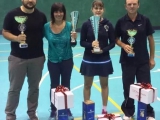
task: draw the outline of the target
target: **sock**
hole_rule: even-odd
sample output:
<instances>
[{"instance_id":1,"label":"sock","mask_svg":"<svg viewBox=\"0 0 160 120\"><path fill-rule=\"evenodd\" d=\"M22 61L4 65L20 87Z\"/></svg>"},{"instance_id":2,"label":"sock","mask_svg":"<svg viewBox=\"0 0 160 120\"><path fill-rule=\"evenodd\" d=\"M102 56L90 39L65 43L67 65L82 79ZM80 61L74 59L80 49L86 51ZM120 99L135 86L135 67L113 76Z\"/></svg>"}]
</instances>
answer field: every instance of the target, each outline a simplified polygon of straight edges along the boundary
<instances>
[{"instance_id":1,"label":"sock","mask_svg":"<svg viewBox=\"0 0 160 120\"><path fill-rule=\"evenodd\" d=\"M108 106L103 106L103 108L101 108L105 111L106 111L106 107Z\"/></svg>"}]
</instances>

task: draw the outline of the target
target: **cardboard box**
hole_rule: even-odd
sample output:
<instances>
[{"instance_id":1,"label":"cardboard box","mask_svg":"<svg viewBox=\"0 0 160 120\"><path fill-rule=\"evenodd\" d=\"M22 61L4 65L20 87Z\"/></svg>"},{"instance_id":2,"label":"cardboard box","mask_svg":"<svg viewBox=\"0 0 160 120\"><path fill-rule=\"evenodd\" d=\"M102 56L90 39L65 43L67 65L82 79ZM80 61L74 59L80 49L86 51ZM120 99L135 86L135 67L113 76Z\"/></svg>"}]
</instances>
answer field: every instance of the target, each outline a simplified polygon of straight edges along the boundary
<instances>
[{"instance_id":1,"label":"cardboard box","mask_svg":"<svg viewBox=\"0 0 160 120\"><path fill-rule=\"evenodd\" d=\"M109 120L108 118L103 118L104 116L104 114L99 114L101 115L97 115L97 120ZM121 114L115 114L114 113L115 117L113 120L122 120L121 116L119 115ZM110 119L111 120L113 119Z\"/></svg>"},{"instance_id":2,"label":"cardboard box","mask_svg":"<svg viewBox=\"0 0 160 120\"><path fill-rule=\"evenodd\" d=\"M95 103L93 101L89 100L86 101L82 103L82 109L83 107L82 112L82 120L94 120L95 118Z\"/></svg>"},{"instance_id":3,"label":"cardboard box","mask_svg":"<svg viewBox=\"0 0 160 120\"><path fill-rule=\"evenodd\" d=\"M155 88L151 87L154 89L154 93L152 89L143 89L145 88L141 89L141 95L140 102L147 104L149 104L155 102L157 99L157 88ZM137 100L139 99L139 91L141 87L142 86L140 86L133 84L131 85L130 86L130 92L129 97L134 99Z\"/></svg>"},{"instance_id":4,"label":"cardboard box","mask_svg":"<svg viewBox=\"0 0 160 120\"><path fill-rule=\"evenodd\" d=\"M65 97L63 93L61 92L55 92L55 88L51 90L51 101L55 106L57 109L58 110L66 109L65 108ZM64 92L67 96L67 108L72 108L74 105L74 96L72 92L70 91L66 91Z\"/></svg>"}]
</instances>

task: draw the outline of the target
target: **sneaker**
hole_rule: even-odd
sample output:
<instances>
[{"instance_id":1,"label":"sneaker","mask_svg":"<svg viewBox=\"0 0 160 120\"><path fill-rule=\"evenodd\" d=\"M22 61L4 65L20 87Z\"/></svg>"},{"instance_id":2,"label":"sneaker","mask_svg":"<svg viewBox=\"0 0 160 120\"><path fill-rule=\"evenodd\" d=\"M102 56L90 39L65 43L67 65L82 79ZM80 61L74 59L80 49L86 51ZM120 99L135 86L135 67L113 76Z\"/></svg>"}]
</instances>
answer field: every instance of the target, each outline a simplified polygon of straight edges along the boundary
<instances>
[{"instance_id":1,"label":"sneaker","mask_svg":"<svg viewBox=\"0 0 160 120\"><path fill-rule=\"evenodd\" d=\"M102 114L107 114L107 110L106 112L103 108L102 110Z\"/></svg>"},{"instance_id":2,"label":"sneaker","mask_svg":"<svg viewBox=\"0 0 160 120\"><path fill-rule=\"evenodd\" d=\"M71 112L69 108L68 111L68 120L74 120L74 117L73 117Z\"/></svg>"},{"instance_id":3,"label":"sneaker","mask_svg":"<svg viewBox=\"0 0 160 120\"><path fill-rule=\"evenodd\" d=\"M147 120L155 120L155 118L151 117L147 117Z\"/></svg>"},{"instance_id":4,"label":"sneaker","mask_svg":"<svg viewBox=\"0 0 160 120\"><path fill-rule=\"evenodd\" d=\"M51 111L50 116L48 120L56 120L56 114L57 116L56 111Z\"/></svg>"},{"instance_id":5,"label":"sneaker","mask_svg":"<svg viewBox=\"0 0 160 120\"><path fill-rule=\"evenodd\" d=\"M124 115L123 118L123 120L132 120L132 117L129 117Z\"/></svg>"}]
</instances>

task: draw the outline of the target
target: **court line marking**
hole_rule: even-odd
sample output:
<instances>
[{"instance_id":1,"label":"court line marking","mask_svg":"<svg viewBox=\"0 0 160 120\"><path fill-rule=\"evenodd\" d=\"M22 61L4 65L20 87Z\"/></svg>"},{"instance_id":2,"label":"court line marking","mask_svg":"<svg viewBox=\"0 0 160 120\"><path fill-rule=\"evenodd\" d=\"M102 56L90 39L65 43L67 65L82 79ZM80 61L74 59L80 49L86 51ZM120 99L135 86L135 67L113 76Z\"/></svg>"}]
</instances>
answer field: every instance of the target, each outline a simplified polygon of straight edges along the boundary
<instances>
[{"instance_id":1,"label":"court line marking","mask_svg":"<svg viewBox=\"0 0 160 120\"><path fill-rule=\"evenodd\" d=\"M75 54L75 58L78 57L76 58L81 57L82 57L83 54L77 54L77 57ZM119 55L121 53L115 53L117 52L113 53L110 53L110 55ZM0 60L0 62L7 62L9 60L5 59L4 60ZM160 56L156 55L155 54L155 58L160 58ZM160 52L160 51L156 51L156 52ZM1 51L0 50L0 52L1 52ZM7 56L7 58L8 58L8 57ZM46 59L47 59L47 58L46 57Z\"/></svg>"},{"instance_id":2,"label":"court line marking","mask_svg":"<svg viewBox=\"0 0 160 120\"><path fill-rule=\"evenodd\" d=\"M108 100L113 102L110 102L114 105L118 106L120 110L120 112L114 112L111 114L123 114L123 112L121 110L120 106L115 102L113 101L115 100L111 100L113 99L109 97ZM40 82L39 87L40 87L42 83L49 73L50 72L46 72L43 76ZM73 91L74 91L84 86L84 84L80 84L82 85L77 86L70 90ZM95 88L99 90L97 91L101 91L101 87L100 89L94 82L94 85L92 86L97 87ZM117 76L119 77L112 77L108 79L114 79L121 78L121 76ZM82 117L76 117L78 118L73 118L76 120L82 120ZM93 81L95 82L99 82L99 80L95 80L97 81ZM75 69L79 68L75 66L74 66ZM95 117L97 117L96 114Z\"/></svg>"},{"instance_id":3,"label":"court line marking","mask_svg":"<svg viewBox=\"0 0 160 120\"><path fill-rule=\"evenodd\" d=\"M122 112L121 108L112 98L108 96L108 100L121 112ZM101 92L101 89L94 81L92 85L100 92ZM80 69L76 66L74 64L74 67L79 73Z\"/></svg>"},{"instance_id":4,"label":"court line marking","mask_svg":"<svg viewBox=\"0 0 160 120\"><path fill-rule=\"evenodd\" d=\"M118 105L112 98L108 96L108 100L121 112L122 112L121 108L122 107ZM94 83L96 82L93 82L93 86L100 92L101 92L101 88L96 84Z\"/></svg>"},{"instance_id":5,"label":"court line marking","mask_svg":"<svg viewBox=\"0 0 160 120\"><path fill-rule=\"evenodd\" d=\"M123 114L123 112L121 110L119 105L115 102L114 101L114 100L109 97L108 96L108 100L115 106L116 106L116 109L117 107L120 112L115 112L112 114ZM46 77L48 76L49 72L48 70L42 77L40 81L39 86L40 87ZM71 91L73 91L77 89L79 89L79 88L84 86L84 84L80 85L72 89ZM99 90L97 91L101 91L101 88L97 87L99 86L97 85L94 83L93 82L93 86L97 89ZM79 70L79 68L78 67L74 65L74 70L75 68L78 72ZM81 117L77 117L79 118L75 118L75 120L80 120L83 118ZM118 77L109 78L112 79L120 78L122 76L118 76ZM78 54L73 57L77 57L82 54ZM98 80L96 81L95 82L96 82L100 81Z\"/></svg>"},{"instance_id":6,"label":"court line marking","mask_svg":"<svg viewBox=\"0 0 160 120\"><path fill-rule=\"evenodd\" d=\"M0 62L7 62L9 60L0 60Z\"/></svg>"},{"instance_id":7,"label":"court line marking","mask_svg":"<svg viewBox=\"0 0 160 120\"><path fill-rule=\"evenodd\" d=\"M48 76L49 72L48 70L42 77L40 81L39 86L40 87L45 78Z\"/></svg>"},{"instance_id":8,"label":"court line marking","mask_svg":"<svg viewBox=\"0 0 160 120\"><path fill-rule=\"evenodd\" d=\"M157 70L151 71L152 72L160 72L160 69L155 69Z\"/></svg>"},{"instance_id":9,"label":"court line marking","mask_svg":"<svg viewBox=\"0 0 160 120\"><path fill-rule=\"evenodd\" d=\"M39 86L40 87L45 78L48 76L49 72L48 70L42 77L40 81ZM72 57L77 57L81 55L82 54L77 54Z\"/></svg>"},{"instance_id":10,"label":"court line marking","mask_svg":"<svg viewBox=\"0 0 160 120\"><path fill-rule=\"evenodd\" d=\"M114 99L113 101L109 96L108 100L114 105L117 105L115 107L121 112L116 112L112 114L123 114L123 113L119 105L115 102L114 103ZM42 83L49 73L48 71L47 73L44 73L46 74L42 76L39 86L40 87ZM73 91L80 88L84 86L84 84L83 84L81 85L80 85L76 87L75 87L70 91ZM111 79L121 78L123 76L119 76L117 77L112 77L108 79ZM95 87L100 91L102 90L98 87L96 87L98 86L94 83L94 87ZM75 68L78 72L79 70L79 68L78 67L74 65L74 70ZM76 120L80 120L83 118L79 117L77 118L74 119ZM82 54L78 54L73 57L77 57ZM93 82L98 82L100 80L97 80ZM158 98L156 99L160 101L160 98L156 97ZM111 101L112 101L113 102L111 102Z\"/></svg>"},{"instance_id":11,"label":"court line marking","mask_svg":"<svg viewBox=\"0 0 160 120\"><path fill-rule=\"evenodd\" d=\"M108 96L108 100L113 102L112 104L117 106L118 108L117 107L118 111L120 108L120 112L115 112L112 114L123 114L123 112L121 110L120 106L115 102L113 101L115 100L113 100L109 97ZM71 88L71 91L74 91L84 86L84 84L80 85L76 87L75 86L72 90ZM49 73L48 71L42 78L40 82L40 86L39 84L40 87L43 81ZM113 79L122 78L122 76L117 76L119 77L112 77L108 79ZM76 120L82 120L82 117L78 117L76 118L74 119ZM96 86L98 89L100 91L102 90L98 87L97 87L98 86L94 83L94 88ZM75 69L78 70L79 70L78 67L74 66ZM100 82L99 81L99 80L95 80L94 82ZM160 101L160 98L157 97L157 100Z\"/></svg>"}]
</instances>

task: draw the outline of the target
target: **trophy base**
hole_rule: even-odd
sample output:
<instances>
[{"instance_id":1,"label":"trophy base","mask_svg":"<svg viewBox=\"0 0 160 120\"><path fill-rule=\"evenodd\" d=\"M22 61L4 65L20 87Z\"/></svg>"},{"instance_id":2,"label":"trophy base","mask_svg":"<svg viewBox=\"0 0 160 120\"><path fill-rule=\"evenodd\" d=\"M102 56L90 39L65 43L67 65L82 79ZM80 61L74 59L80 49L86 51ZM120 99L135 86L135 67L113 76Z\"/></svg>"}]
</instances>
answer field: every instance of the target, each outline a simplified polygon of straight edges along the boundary
<instances>
[{"instance_id":1,"label":"trophy base","mask_svg":"<svg viewBox=\"0 0 160 120\"><path fill-rule=\"evenodd\" d=\"M93 52L96 53L100 52L101 51L99 47L95 47L97 48L93 48Z\"/></svg>"},{"instance_id":2,"label":"trophy base","mask_svg":"<svg viewBox=\"0 0 160 120\"><path fill-rule=\"evenodd\" d=\"M128 53L128 57L135 57L135 53Z\"/></svg>"},{"instance_id":3,"label":"trophy base","mask_svg":"<svg viewBox=\"0 0 160 120\"><path fill-rule=\"evenodd\" d=\"M27 48L28 46L28 44L24 43L19 44L19 47L22 48Z\"/></svg>"}]
</instances>

